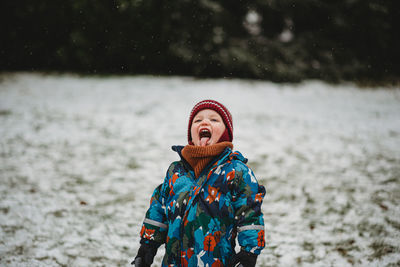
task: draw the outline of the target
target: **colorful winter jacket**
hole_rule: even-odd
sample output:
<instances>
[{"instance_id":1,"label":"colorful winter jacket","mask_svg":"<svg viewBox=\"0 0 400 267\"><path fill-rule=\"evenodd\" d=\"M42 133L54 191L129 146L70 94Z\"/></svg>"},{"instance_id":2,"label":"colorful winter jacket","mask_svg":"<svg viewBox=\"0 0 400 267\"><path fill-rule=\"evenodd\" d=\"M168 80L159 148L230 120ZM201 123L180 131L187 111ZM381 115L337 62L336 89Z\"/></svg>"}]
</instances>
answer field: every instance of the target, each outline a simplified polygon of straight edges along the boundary
<instances>
[{"instance_id":1,"label":"colorful winter jacket","mask_svg":"<svg viewBox=\"0 0 400 267\"><path fill-rule=\"evenodd\" d=\"M196 180L194 172L182 156L180 161L173 162L168 169L164 182L154 190L148 210L144 220L141 232L142 243L165 244L165 255L161 266L225 266L234 253L236 235L242 249L258 255L265 245L264 236L264 222L261 207L265 192L264 187L258 183L252 171L246 164L247 160L238 152L232 152L231 148L226 148L222 153L210 162ZM182 146L174 146L173 149L181 155Z\"/></svg>"}]
</instances>

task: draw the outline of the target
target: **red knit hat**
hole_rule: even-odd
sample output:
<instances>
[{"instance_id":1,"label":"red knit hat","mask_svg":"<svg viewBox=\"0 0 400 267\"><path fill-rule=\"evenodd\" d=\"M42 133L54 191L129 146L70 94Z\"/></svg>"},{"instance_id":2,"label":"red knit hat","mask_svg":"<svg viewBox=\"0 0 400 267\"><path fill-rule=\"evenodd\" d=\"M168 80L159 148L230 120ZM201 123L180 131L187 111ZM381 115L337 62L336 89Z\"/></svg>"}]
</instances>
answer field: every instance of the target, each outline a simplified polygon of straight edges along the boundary
<instances>
[{"instance_id":1,"label":"red knit hat","mask_svg":"<svg viewBox=\"0 0 400 267\"><path fill-rule=\"evenodd\" d=\"M192 123L195 116L199 111L206 109L210 109L216 111L221 117L226 127L225 131L224 132L218 142L220 142L227 141L232 142L233 138L233 125L231 113L229 111L224 105L214 100L203 100L196 104L193 108L190 114L188 128L188 141L190 145L192 143L191 130Z\"/></svg>"}]
</instances>

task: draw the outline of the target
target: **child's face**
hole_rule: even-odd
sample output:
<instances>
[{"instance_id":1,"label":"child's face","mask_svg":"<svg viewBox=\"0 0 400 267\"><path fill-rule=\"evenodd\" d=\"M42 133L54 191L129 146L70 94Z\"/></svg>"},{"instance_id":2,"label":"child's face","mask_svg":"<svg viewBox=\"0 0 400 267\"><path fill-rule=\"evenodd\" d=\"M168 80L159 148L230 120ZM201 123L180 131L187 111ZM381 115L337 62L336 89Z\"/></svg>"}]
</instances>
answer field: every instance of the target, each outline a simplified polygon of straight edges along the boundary
<instances>
[{"instance_id":1,"label":"child's face","mask_svg":"<svg viewBox=\"0 0 400 267\"><path fill-rule=\"evenodd\" d=\"M204 109L197 113L193 120L191 127L191 131L192 141L195 146L206 146L216 144L219 140L224 132L226 128L221 116L215 111L210 109Z\"/></svg>"}]
</instances>

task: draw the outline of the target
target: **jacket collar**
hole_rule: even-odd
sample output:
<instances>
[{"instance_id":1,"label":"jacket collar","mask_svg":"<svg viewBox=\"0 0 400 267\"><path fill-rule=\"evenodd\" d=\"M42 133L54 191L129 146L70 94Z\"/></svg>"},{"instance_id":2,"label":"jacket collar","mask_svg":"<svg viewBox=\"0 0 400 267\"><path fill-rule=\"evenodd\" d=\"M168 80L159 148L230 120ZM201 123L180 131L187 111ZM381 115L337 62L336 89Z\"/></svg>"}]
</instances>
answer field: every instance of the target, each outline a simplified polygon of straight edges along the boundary
<instances>
[{"instance_id":1,"label":"jacket collar","mask_svg":"<svg viewBox=\"0 0 400 267\"><path fill-rule=\"evenodd\" d=\"M178 153L179 156L184 165L187 170L192 170L193 172L193 168L190 165L184 158L182 155L182 149L185 147L181 145L175 145L171 147L172 150Z\"/></svg>"}]
</instances>

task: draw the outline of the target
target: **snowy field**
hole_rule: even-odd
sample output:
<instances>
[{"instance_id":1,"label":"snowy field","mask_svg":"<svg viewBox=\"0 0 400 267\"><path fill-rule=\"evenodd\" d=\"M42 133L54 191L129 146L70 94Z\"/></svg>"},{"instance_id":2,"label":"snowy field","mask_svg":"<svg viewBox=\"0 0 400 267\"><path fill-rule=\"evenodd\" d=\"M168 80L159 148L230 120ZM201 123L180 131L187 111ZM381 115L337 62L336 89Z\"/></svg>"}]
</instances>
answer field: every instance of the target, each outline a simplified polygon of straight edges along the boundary
<instances>
[{"instance_id":1,"label":"snowy field","mask_svg":"<svg viewBox=\"0 0 400 267\"><path fill-rule=\"evenodd\" d=\"M197 101L209 98L221 101L232 111L234 123L234 146L246 156L258 179L268 189L263 208L266 225L267 246L260 255L257 266L400 266L400 89L360 89L348 84L333 86L314 81L296 85L280 85L272 83L237 80L200 80L176 77L168 78L144 77L82 77L71 75L46 75L21 73L0 75L0 266L128 266L138 250L138 233L154 187L161 183L170 162L178 159L170 145L185 144L189 111ZM154 266L159 266L163 252L160 248Z\"/></svg>"}]
</instances>

